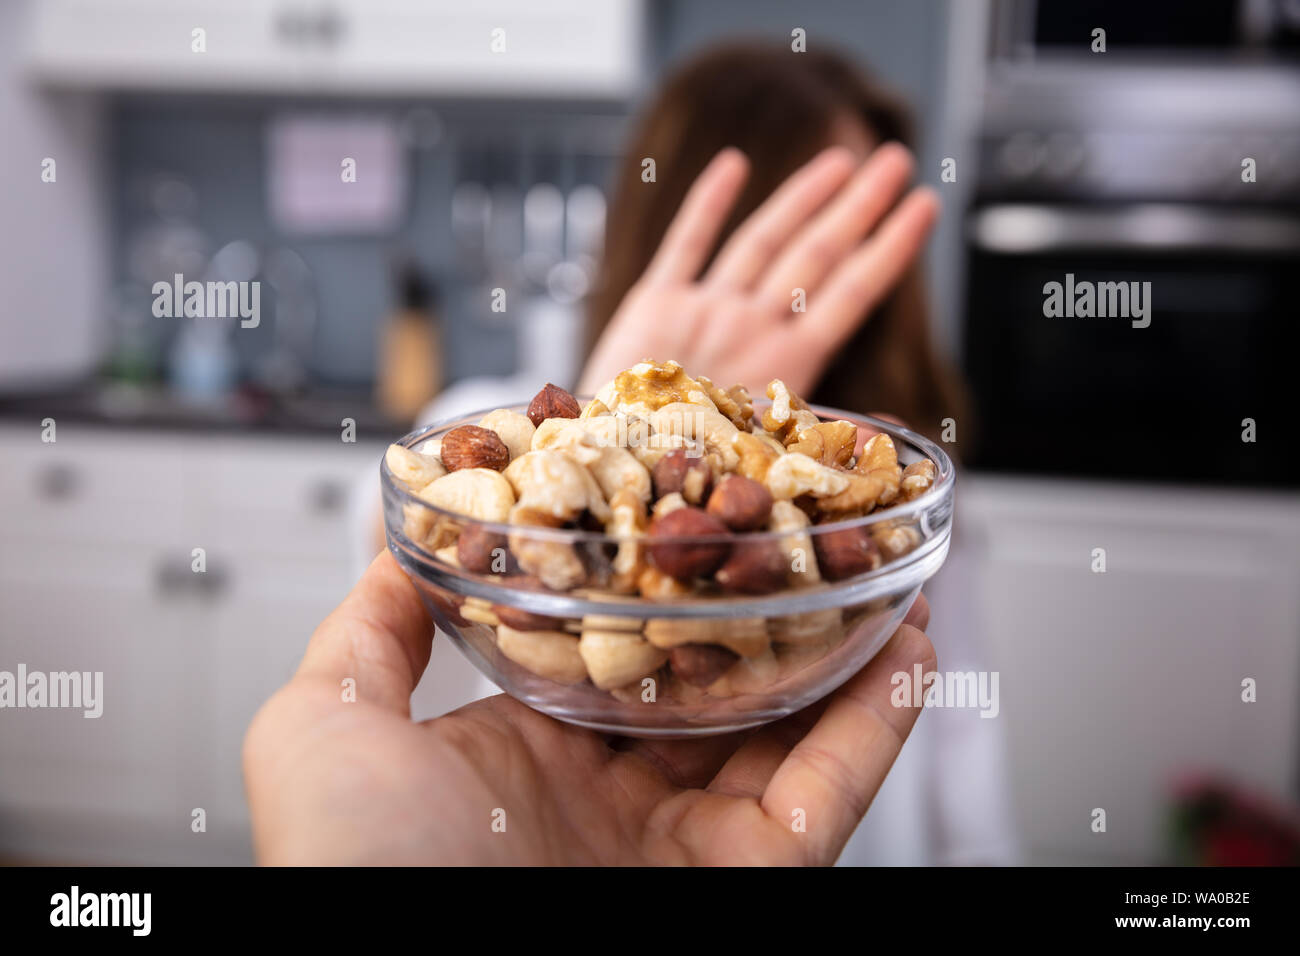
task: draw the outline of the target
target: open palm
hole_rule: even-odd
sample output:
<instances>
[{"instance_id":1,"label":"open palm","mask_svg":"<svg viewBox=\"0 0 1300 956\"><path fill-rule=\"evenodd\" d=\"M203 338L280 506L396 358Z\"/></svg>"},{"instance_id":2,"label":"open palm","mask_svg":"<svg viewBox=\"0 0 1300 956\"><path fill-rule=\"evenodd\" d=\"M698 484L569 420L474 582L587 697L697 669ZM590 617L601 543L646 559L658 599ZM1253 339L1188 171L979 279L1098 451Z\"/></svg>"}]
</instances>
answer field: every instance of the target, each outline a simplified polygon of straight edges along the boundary
<instances>
[{"instance_id":1,"label":"open palm","mask_svg":"<svg viewBox=\"0 0 1300 956\"><path fill-rule=\"evenodd\" d=\"M648 741L613 738L560 723L502 695L478 701L440 718L414 724L408 699L428 661L434 628L411 583L387 551L378 557L352 593L316 630L297 675L262 708L245 738L245 773L259 860L275 864L784 864L833 862L867 808L917 717L917 708L890 706L890 674L934 665L933 650L923 632L929 613L921 597L905 623L875 659L825 702L758 730L697 740ZM356 701L345 701L344 681L355 680Z\"/></svg>"},{"instance_id":2,"label":"open palm","mask_svg":"<svg viewBox=\"0 0 1300 956\"><path fill-rule=\"evenodd\" d=\"M687 368L702 370L719 384L743 383L753 388L779 377L798 393L810 392L833 356L913 264L938 214L938 198L924 186L903 194L914 164L908 150L896 142L878 147L859 167L850 149L829 147L790 176L727 240L713 257L714 248L748 175L748 160L736 149L720 151L692 185L645 274L627 294L594 349L579 384L580 393L591 394L620 371L646 358L674 358Z\"/></svg>"}]
</instances>

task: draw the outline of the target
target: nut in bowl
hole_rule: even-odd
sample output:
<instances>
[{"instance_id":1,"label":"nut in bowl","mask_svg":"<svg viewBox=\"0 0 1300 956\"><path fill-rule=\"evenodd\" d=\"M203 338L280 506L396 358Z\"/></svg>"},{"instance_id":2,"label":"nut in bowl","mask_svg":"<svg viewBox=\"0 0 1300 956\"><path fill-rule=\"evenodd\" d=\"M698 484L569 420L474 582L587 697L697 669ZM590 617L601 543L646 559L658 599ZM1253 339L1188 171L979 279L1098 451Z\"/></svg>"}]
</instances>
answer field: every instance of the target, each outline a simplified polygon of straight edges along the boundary
<instances>
[{"instance_id":1,"label":"nut in bowl","mask_svg":"<svg viewBox=\"0 0 1300 956\"><path fill-rule=\"evenodd\" d=\"M951 530L954 472L943 449L907 429L876 419L808 405L775 380L757 410L744 388L721 389L671 363L643 362L584 402L550 384L533 401L428 426L391 445L380 468L387 541L439 626L473 663L503 690L542 713L589 728L631 736L702 736L756 726L793 713L830 693L866 664L898 627L923 584L944 563Z\"/></svg>"}]
</instances>

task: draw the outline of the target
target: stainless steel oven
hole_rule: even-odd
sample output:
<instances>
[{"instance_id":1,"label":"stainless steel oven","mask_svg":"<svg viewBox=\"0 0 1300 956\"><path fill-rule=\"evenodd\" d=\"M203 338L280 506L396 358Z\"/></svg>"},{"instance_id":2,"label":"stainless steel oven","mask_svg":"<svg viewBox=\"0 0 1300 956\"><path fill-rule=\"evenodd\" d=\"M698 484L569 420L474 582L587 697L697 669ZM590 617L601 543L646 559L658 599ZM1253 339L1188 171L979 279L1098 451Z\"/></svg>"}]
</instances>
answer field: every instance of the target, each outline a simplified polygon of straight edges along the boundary
<instances>
[{"instance_id":1,"label":"stainless steel oven","mask_svg":"<svg viewBox=\"0 0 1300 956\"><path fill-rule=\"evenodd\" d=\"M1300 4L1211 1L1203 4L1007 3L996 5L976 141L978 172L965 222L964 357L979 413L977 445L967 458L985 469L1231 484L1300 487L1293 465L1300 306L1300 65L1294 42ZM1149 316L1137 317L1117 293L1149 291ZM1108 52L1093 54L1089 41L1094 27L1107 28Z\"/></svg>"}]
</instances>

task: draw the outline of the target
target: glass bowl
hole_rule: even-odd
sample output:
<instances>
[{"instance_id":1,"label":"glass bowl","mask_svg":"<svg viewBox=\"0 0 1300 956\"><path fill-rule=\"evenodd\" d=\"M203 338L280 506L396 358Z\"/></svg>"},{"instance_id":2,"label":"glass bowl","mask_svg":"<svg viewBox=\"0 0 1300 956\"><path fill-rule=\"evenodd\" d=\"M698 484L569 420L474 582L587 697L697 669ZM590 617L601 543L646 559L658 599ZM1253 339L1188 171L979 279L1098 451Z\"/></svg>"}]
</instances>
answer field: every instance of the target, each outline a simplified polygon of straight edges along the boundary
<instances>
[{"instance_id":1,"label":"glass bowl","mask_svg":"<svg viewBox=\"0 0 1300 956\"><path fill-rule=\"evenodd\" d=\"M792 556L792 569L802 571L842 533L869 534L879 547L883 562L878 568L836 581L791 573L799 584L770 593L739 595L707 590L663 599L616 593L607 587L621 557L645 539L622 538L595 530L529 527L480 521L434 506L415 495L381 462L381 485L388 547L415 585L437 625L481 672L512 697L557 719L607 733L646 737L678 737L724 733L754 727L792 714L834 691L869 661L897 629L926 580L940 568L948 551L953 510L954 468L941 447L906 428L879 419L813 406L821 420L849 420L869 433L882 432L893 438L902 467L927 456L937 467L933 486L915 499L861 517L789 531L760 531L731 537L730 542L773 542ZM586 574L580 587L553 592L516 568L510 550L543 547L565 562L579 561ZM507 546L488 574L473 573L458 565L455 541L467 532ZM458 426L478 423L485 411L422 427L399 441L413 450ZM720 539L696 536L655 541L693 547L719 543ZM573 665L578 644L605 689ZM726 648L727 653L694 650L667 660L676 644ZM735 659L720 676L700 687L700 681ZM701 657L703 672L677 665L698 663Z\"/></svg>"}]
</instances>

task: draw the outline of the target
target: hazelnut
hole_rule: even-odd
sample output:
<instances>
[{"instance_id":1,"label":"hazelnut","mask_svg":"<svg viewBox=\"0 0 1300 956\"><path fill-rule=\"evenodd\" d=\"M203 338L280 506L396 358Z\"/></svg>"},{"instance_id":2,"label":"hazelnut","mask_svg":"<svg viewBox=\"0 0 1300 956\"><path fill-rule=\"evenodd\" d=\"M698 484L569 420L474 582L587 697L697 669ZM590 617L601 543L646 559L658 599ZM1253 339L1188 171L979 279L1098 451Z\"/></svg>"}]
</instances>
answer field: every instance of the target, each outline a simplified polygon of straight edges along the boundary
<instances>
[{"instance_id":1,"label":"hazelnut","mask_svg":"<svg viewBox=\"0 0 1300 956\"><path fill-rule=\"evenodd\" d=\"M501 472L510 462L509 449L497 434L489 429L473 425L464 425L451 430L442 438L441 453L442 461L449 472L472 468L486 468Z\"/></svg>"},{"instance_id":2,"label":"hazelnut","mask_svg":"<svg viewBox=\"0 0 1300 956\"><path fill-rule=\"evenodd\" d=\"M476 574L510 574L517 571L518 566L508 549L506 536L486 529L478 525L469 525L462 530L456 544L457 559L461 567Z\"/></svg>"},{"instance_id":3,"label":"hazelnut","mask_svg":"<svg viewBox=\"0 0 1300 956\"><path fill-rule=\"evenodd\" d=\"M790 562L781 548L773 541L748 541L741 539L736 542L729 557L715 573L715 580L727 592L749 594L765 594L779 590L786 585Z\"/></svg>"},{"instance_id":4,"label":"hazelnut","mask_svg":"<svg viewBox=\"0 0 1300 956\"><path fill-rule=\"evenodd\" d=\"M726 559L732 546L729 541L695 542L672 540L683 537L710 536L727 536L730 532L722 522L702 509L689 505L654 518L650 524L648 534L648 555L656 567L675 578L682 580L711 575Z\"/></svg>"},{"instance_id":5,"label":"hazelnut","mask_svg":"<svg viewBox=\"0 0 1300 956\"><path fill-rule=\"evenodd\" d=\"M858 527L823 533L813 533L814 547L823 578L834 581L851 577L880 567L882 560L879 548L865 529Z\"/></svg>"},{"instance_id":6,"label":"hazelnut","mask_svg":"<svg viewBox=\"0 0 1300 956\"><path fill-rule=\"evenodd\" d=\"M464 599L453 594L431 587L421 589L424 596L434 607L435 611L434 616L438 623L448 630L459 627L468 627L470 622L462 616L460 609ZM451 627L447 627L438 616L450 622Z\"/></svg>"},{"instance_id":7,"label":"hazelnut","mask_svg":"<svg viewBox=\"0 0 1300 956\"><path fill-rule=\"evenodd\" d=\"M496 604L491 607L501 623L518 631L559 631L563 629L563 621L557 618L539 614L512 606Z\"/></svg>"},{"instance_id":8,"label":"hazelnut","mask_svg":"<svg viewBox=\"0 0 1300 956\"><path fill-rule=\"evenodd\" d=\"M669 661L674 675L690 685L701 687L711 684L731 667L740 658L734 652L719 646L699 644L686 644L673 648L669 653Z\"/></svg>"},{"instance_id":9,"label":"hazelnut","mask_svg":"<svg viewBox=\"0 0 1300 956\"><path fill-rule=\"evenodd\" d=\"M662 457L654 466L653 476L654 497L658 499L673 493L679 493L688 504L703 505L709 496L713 481L712 470L702 456L690 456L685 449L675 449Z\"/></svg>"},{"instance_id":10,"label":"hazelnut","mask_svg":"<svg viewBox=\"0 0 1300 956\"><path fill-rule=\"evenodd\" d=\"M732 474L723 478L708 500L707 510L731 529L737 531L747 531L758 530L766 525L773 505L773 497L766 487L756 481L741 475Z\"/></svg>"},{"instance_id":11,"label":"hazelnut","mask_svg":"<svg viewBox=\"0 0 1300 956\"><path fill-rule=\"evenodd\" d=\"M548 382L533 398L527 410L527 416L535 426L540 426L543 421L549 418L579 418L582 409L574 396L564 389Z\"/></svg>"}]
</instances>

